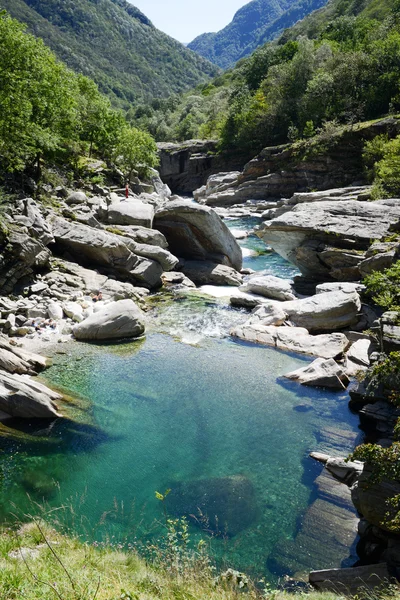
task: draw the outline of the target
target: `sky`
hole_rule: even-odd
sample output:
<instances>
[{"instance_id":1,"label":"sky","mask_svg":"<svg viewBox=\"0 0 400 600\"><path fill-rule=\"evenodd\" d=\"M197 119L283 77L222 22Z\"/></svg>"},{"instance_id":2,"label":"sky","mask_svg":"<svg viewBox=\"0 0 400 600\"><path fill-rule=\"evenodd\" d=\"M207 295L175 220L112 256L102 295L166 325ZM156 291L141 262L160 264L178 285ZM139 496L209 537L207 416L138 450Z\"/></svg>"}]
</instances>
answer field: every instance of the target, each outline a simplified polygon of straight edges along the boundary
<instances>
[{"instance_id":1,"label":"sky","mask_svg":"<svg viewBox=\"0 0 400 600\"><path fill-rule=\"evenodd\" d=\"M201 33L218 31L229 23L238 9L248 3L251 0L128 0L142 11L153 23L156 27L183 43L189 43Z\"/></svg>"}]
</instances>

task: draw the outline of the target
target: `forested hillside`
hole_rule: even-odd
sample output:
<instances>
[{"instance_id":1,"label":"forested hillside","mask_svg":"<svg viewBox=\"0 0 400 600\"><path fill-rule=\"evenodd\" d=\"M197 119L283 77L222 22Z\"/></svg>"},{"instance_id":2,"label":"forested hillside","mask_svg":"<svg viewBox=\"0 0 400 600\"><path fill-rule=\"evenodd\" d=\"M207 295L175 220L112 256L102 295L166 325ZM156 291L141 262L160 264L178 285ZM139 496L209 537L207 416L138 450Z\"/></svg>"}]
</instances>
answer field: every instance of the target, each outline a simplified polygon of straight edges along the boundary
<instances>
[{"instance_id":1,"label":"forested hillside","mask_svg":"<svg viewBox=\"0 0 400 600\"><path fill-rule=\"evenodd\" d=\"M129 127L122 113L111 108L109 99L100 94L95 83L82 75L74 73L58 60L42 41L24 31L24 26L3 11L0 16L0 183L11 173L25 172L38 180L49 164L61 164L65 173L69 170L78 172L79 162L83 156L93 156L96 152L103 158L121 162L127 172L137 165L154 165L156 161L156 149L154 141L148 134Z\"/></svg>"},{"instance_id":2,"label":"forested hillside","mask_svg":"<svg viewBox=\"0 0 400 600\"><path fill-rule=\"evenodd\" d=\"M327 6L308 17L296 27L285 31L277 42L267 44L242 61L232 70L187 94L182 99L174 98L160 105L153 104L150 108L139 107L135 115L138 122L160 139L181 139L200 136L220 138L222 148L250 157L265 146L312 137L319 131L330 131L341 124L377 118L400 110L400 5L398 1L354 0L331 0Z\"/></svg>"},{"instance_id":3,"label":"forested hillside","mask_svg":"<svg viewBox=\"0 0 400 600\"><path fill-rule=\"evenodd\" d=\"M29 31L40 38L72 69L92 78L111 99L114 105L127 108L132 103L154 97L165 97L173 93L181 92L207 80L219 71L216 67L154 27L150 21L136 8L124 0L0 0L0 8L6 9L11 16L28 25Z\"/></svg>"},{"instance_id":4,"label":"forested hillside","mask_svg":"<svg viewBox=\"0 0 400 600\"><path fill-rule=\"evenodd\" d=\"M241 58L248 56L258 47L278 36L284 29L291 26L311 12L325 5L328 0L253 0L238 11L229 25L217 33L206 33L198 37L187 46L224 69L233 65Z\"/></svg>"}]
</instances>

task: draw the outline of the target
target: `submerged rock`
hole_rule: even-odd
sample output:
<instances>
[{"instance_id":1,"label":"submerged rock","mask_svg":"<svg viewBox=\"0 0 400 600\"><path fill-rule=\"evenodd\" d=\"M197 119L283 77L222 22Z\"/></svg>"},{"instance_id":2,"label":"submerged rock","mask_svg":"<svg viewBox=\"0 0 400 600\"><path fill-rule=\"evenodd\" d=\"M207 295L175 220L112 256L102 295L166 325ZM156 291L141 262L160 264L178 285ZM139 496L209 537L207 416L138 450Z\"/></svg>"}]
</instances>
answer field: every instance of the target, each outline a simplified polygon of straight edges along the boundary
<instances>
[{"instance_id":1,"label":"submerged rock","mask_svg":"<svg viewBox=\"0 0 400 600\"><path fill-rule=\"evenodd\" d=\"M126 338L133 338L141 336L145 330L145 322L144 315L132 300L128 299L110 303L106 305L73 328L73 333L76 339L81 340L112 340Z\"/></svg>"},{"instance_id":2,"label":"submerged rock","mask_svg":"<svg viewBox=\"0 0 400 600\"><path fill-rule=\"evenodd\" d=\"M172 486L172 490L167 499L167 505L168 511L177 516L185 516L202 529L212 534L233 536L250 526L257 517L257 510L254 487L251 481L244 476L231 476L229 477L182 482Z\"/></svg>"}]
</instances>

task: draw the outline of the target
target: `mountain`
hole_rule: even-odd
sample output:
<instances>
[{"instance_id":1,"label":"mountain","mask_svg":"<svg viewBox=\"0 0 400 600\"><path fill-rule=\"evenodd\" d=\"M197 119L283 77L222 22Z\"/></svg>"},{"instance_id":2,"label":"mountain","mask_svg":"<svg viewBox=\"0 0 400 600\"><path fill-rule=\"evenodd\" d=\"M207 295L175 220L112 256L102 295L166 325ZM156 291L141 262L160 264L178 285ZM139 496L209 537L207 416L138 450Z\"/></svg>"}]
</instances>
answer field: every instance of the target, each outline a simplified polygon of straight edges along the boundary
<instances>
[{"instance_id":1,"label":"mountain","mask_svg":"<svg viewBox=\"0 0 400 600\"><path fill-rule=\"evenodd\" d=\"M13 17L26 24L29 32L43 39L59 58L74 70L92 78L111 99L114 105L127 108L129 104L155 97L166 97L174 93L179 93L207 80L218 73L218 68L167 35L156 29L148 18L138 9L124 0L0 0L0 9L5 9Z\"/></svg>"},{"instance_id":2,"label":"mountain","mask_svg":"<svg viewBox=\"0 0 400 600\"><path fill-rule=\"evenodd\" d=\"M285 29L293 25L311 12L325 5L328 0L253 0L237 11L231 23L222 30L216 33L206 33L199 36L188 45L189 48L223 68L230 67L240 59L249 55L258 47L275 38Z\"/></svg>"}]
</instances>

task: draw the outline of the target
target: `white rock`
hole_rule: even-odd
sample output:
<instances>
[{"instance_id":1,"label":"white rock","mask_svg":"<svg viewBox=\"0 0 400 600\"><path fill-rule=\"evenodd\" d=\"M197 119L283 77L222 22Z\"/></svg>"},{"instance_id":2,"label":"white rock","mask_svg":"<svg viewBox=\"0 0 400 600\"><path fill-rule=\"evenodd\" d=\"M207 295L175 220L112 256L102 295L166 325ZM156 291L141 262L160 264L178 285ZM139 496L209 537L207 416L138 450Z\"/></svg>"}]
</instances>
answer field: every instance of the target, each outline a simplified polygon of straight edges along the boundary
<instances>
[{"instance_id":1,"label":"white rock","mask_svg":"<svg viewBox=\"0 0 400 600\"><path fill-rule=\"evenodd\" d=\"M83 310L81 305L75 302L68 302L63 305L63 310L66 316L70 318L74 321L79 323L84 320L83 319Z\"/></svg>"},{"instance_id":2,"label":"white rock","mask_svg":"<svg viewBox=\"0 0 400 600\"><path fill-rule=\"evenodd\" d=\"M62 306L51 300L48 305L47 310L49 318L57 321L62 319L63 317L63 311Z\"/></svg>"},{"instance_id":3,"label":"white rock","mask_svg":"<svg viewBox=\"0 0 400 600\"><path fill-rule=\"evenodd\" d=\"M66 203L70 205L79 204L85 204L87 201L87 197L85 193L81 191L71 193L66 200Z\"/></svg>"},{"instance_id":4,"label":"white rock","mask_svg":"<svg viewBox=\"0 0 400 600\"><path fill-rule=\"evenodd\" d=\"M62 397L45 386L25 375L10 374L0 371L0 410L13 417L30 418L53 418L61 416L57 409L55 402L62 399Z\"/></svg>"},{"instance_id":5,"label":"white rock","mask_svg":"<svg viewBox=\"0 0 400 600\"><path fill-rule=\"evenodd\" d=\"M269 298L285 301L295 300L296 296L293 291L292 286L292 282L281 278L269 275L263 276L256 275L249 278L246 282L240 289L241 291L253 293Z\"/></svg>"},{"instance_id":6,"label":"white rock","mask_svg":"<svg viewBox=\"0 0 400 600\"><path fill-rule=\"evenodd\" d=\"M144 333L145 329L145 318L142 312L133 301L128 299L110 303L74 327L73 332L77 340L109 340L138 337Z\"/></svg>"},{"instance_id":7,"label":"white rock","mask_svg":"<svg viewBox=\"0 0 400 600\"><path fill-rule=\"evenodd\" d=\"M296 381L301 384L316 387L325 387L337 390L341 390L346 389L350 382L342 367L337 364L333 358L329 359L318 358L313 362L311 364L285 375L285 378Z\"/></svg>"}]
</instances>

